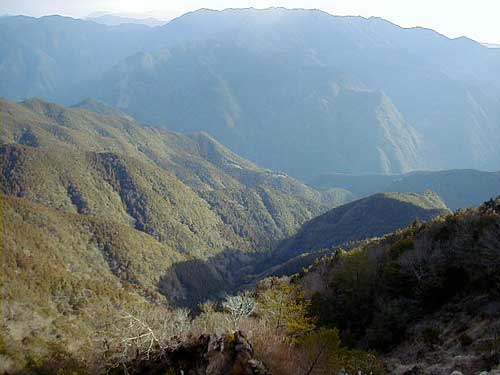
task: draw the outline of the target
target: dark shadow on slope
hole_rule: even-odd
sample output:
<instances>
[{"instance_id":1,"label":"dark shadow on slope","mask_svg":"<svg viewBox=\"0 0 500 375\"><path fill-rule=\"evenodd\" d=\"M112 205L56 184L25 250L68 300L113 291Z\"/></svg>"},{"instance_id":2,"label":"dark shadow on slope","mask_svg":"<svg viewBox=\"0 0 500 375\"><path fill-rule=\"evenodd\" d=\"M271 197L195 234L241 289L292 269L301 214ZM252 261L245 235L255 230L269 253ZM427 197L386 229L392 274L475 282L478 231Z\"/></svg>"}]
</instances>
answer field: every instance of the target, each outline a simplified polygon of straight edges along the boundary
<instances>
[{"instance_id":1,"label":"dark shadow on slope","mask_svg":"<svg viewBox=\"0 0 500 375\"><path fill-rule=\"evenodd\" d=\"M316 258L315 253L319 251L325 252L340 246L348 248L352 248L360 241L371 238L381 236L406 227L416 220L428 221L439 215L449 213L449 210L444 207L426 207L387 196L392 193L375 194L375 195L337 207L305 223L295 235L281 241L267 259L263 259L261 264L254 267L267 275L275 274L274 269L279 275L290 274L286 269L297 272L299 267L308 267Z\"/></svg>"},{"instance_id":2,"label":"dark shadow on slope","mask_svg":"<svg viewBox=\"0 0 500 375\"><path fill-rule=\"evenodd\" d=\"M281 276L296 273L312 264L319 257L330 253L338 246L351 248L363 240L387 234L410 225L415 220L428 221L439 215L450 212L432 192L425 196L405 194L384 193L379 194L338 207L308 222L293 236L280 242L272 252L252 254L236 250L226 250L213 257L206 260L195 259L175 264L164 274L158 285L160 292L166 296L173 305L195 309L200 303L210 299L215 300L223 298L225 294L233 293L246 287L251 287L259 280L268 276L277 275Z\"/></svg>"},{"instance_id":3,"label":"dark shadow on slope","mask_svg":"<svg viewBox=\"0 0 500 375\"><path fill-rule=\"evenodd\" d=\"M186 307L196 311L199 304L209 300L217 301L221 299L227 294L235 293L241 286L246 284L253 279L255 272L255 266L265 254L259 253L250 253L233 249L228 249L206 260L194 259L174 264L161 278L158 284L158 289L169 301L174 307Z\"/></svg>"}]
</instances>

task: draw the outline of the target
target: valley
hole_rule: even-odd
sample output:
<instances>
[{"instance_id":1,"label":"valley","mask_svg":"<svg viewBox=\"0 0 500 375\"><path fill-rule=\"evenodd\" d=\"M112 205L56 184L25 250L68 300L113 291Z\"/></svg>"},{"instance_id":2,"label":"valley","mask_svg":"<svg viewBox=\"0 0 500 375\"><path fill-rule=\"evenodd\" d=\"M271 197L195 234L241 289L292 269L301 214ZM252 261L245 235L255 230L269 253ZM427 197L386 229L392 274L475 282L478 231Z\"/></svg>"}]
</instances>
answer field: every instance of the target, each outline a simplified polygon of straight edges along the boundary
<instances>
[{"instance_id":1,"label":"valley","mask_svg":"<svg viewBox=\"0 0 500 375\"><path fill-rule=\"evenodd\" d=\"M0 375L156 374L203 375L500 375L500 48L464 37L452 38L423 27L405 28L379 17L336 16L319 9L265 8L198 9L167 20L118 16L119 12L97 12L83 19L59 15L0 15L0 196L2 236Z\"/></svg>"}]
</instances>

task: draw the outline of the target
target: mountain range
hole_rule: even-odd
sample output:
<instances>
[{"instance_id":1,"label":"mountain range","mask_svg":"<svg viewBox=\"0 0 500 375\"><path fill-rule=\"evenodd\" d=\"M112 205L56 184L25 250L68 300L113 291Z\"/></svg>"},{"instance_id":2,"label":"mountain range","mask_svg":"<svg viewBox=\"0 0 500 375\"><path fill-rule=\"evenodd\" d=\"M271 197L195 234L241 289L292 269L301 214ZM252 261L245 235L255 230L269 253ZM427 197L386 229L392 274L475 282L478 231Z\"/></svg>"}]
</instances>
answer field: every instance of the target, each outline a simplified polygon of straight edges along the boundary
<instances>
[{"instance_id":1,"label":"mountain range","mask_svg":"<svg viewBox=\"0 0 500 375\"><path fill-rule=\"evenodd\" d=\"M20 101L33 96L69 105L93 96L144 122L184 133L205 131L238 154L262 166L308 180L327 173L372 174L403 173L419 169L470 168L488 170L500 170L500 152L497 146L500 138L500 51L465 38L449 39L431 30L419 28L405 29L379 18L339 17L315 10L271 9L230 9L223 11L199 10L177 18L162 26L152 28L140 25L107 26L63 17L5 17L0 20L2 40L0 60L0 95Z\"/></svg>"},{"instance_id":2,"label":"mountain range","mask_svg":"<svg viewBox=\"0 0 500 375\"><path fill-rule=\"evenodd\" d=\"M499 193L500 181L500 173L465 169L434 171L419 171L396 175L362 175L330 174L320 175L309 182L310 186L322 191L342 189L353 198L359 198L382 192L412 192L421 194L428 190L436 192L450 209L454 210L464 208L476 207Z\"/></svg>"},{"instance_id":3,"label":"mountain range","mask_svg":"<svg viewBox=\"0 0 500 375\"><path fill-rule=\"evenodd\" d=\"M114 26L124 24L137 24L144 25L152 27L164 25L169 20L162 20L148 16L138 17L126 16L112 13L102 12L97 12L90 15L84 19L91 21L102 24L110 26Z\"/></svg>"},{"instance_id":4,"label":"mountain range","mask_svg":"<svg viewBox=\"0 0 500 375\"><path fill-rule=\"evenodd\" d=\"M342 194L321 193L289 177L263 169L229 151L205 133L185 135L144 127L127 116L101 115L79 108L67 108L39 100L31 100L18 104L3 99L0 104L3 117L1 136L1 184L3 194L32 202L54 210L53 215L73 214L99 218L114 225L126 226L131 235L137 231L147 233L156 246L169 254L165 259L206 260L226 251L244 263L248 253L269 251L279 239L292 235L301 224L330 207L345 202ZM220 263L207 271L215 281L221 278L220 273L236 271L222 265L223 261L219 259ZM190 293L184 291L170 294L183 300ZM194 287L209 291L206 284L191 281ZM103 244L105 251L112 251L113 246ZM154 271L137 272L145 276ZM105 239L112 235L104 229ZM190 269L181 269L177 272L190 272ZM161 275L156 272L156 284Z\"/></svg>"},{"instance_id":5,"label":"mountain range","mask_svg":"<svg viewBox=\"0 0 500 375\"><path fill-rule=\"evenodd\" d=\"M430 29L405 29L380 18L338 17L318 10L263 8L215 10L201 9L156 26L155 22L106 14L83 20L57 16L40 17L0 16L0 183L3 256L0 351L0 374L109 374L182 373L217 374L240 373L285 375L340 373L384 375L471 374L500 371L500 197L500 155L500 49L465 38L450 39Z\"/></svg>"},{"instance_id":6,"label":"mountain range","mask_svg":"<svg viewBox=\"0 0 500 375\"><path fill-rule=\"evenodd\" d=\"M46 220L93 221L84 228L93 228L95 220L105 224L98 232L91 234L92 244L108 255L112 273L127 268L126 281L150 288L164 294L172 304L196 306L197 302L252 280L257 275L304 252L384 234L409 224L417 218L428 219L448 210L439 197L431 195L399 194L376 195L345 205L354 197L344 189L315 190L286 175L264 169L236 155L205 133L185 135L143 126L127 115L94 100L86 100L71 108L39 100L29 100L19 103L2 100L0 106L3 116L3 126L0 134L1 178L2 193L13 198L8 202L11 206L49 216ZM117 231L126 233L130 247L146 233L151 243L144 250L146 255L152 247L164 253L165 264L161 265L147 255L137 264L131 257L135 252L126 252L113 242ZM57 238L62 246L75 235L74 227L58 225L63 234ZM326 236L339 237L327 243L315 235L321 228ZM297 244L298 239L313 236L307 244ZM393 211L387 218L383 217L383 206ZM192 277L195 268L200 270L198 277ZM339 226L337 218L343 217Z\"/></svg>"}]
</instances>

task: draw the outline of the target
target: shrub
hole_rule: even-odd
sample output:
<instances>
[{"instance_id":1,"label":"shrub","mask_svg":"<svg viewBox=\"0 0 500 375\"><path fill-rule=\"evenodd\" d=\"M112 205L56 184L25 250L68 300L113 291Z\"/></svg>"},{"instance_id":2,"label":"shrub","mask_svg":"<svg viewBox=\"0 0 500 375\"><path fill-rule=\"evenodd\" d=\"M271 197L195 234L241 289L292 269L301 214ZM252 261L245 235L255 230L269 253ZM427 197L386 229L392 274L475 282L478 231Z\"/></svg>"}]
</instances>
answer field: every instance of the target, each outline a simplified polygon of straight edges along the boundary
<instances>
[{"instance_id":1,"label":"shrub","mask_svg":"<svg viewBox=\"0 0 500 375\"><path fill-rule=\"evenodd\" d=\"M279 331L283 331L287 334L295 335L314 328L313 322L308 313L310 302L306 300L299 286L291 284L289 282L276 279L266 281L269 285L263 289L263 284L261 284L258 296L258 311L260 318L266 320L275 329Z\"/></svg>"},{"instance_id":2,"label":"shrub","mask_svg":"<svg viewBox=\"0 0 500 375\"><path fill-rule=\"evenodd\" d=\"M384 366L373 354L358 350L351 350L341 347L341 342L338 329L330 329L322 328L309 333L299 339L298 344L300 360L299 361L300 374L339 374L343 373L348 374L366 374L377 375L386 373Z\"/></svg>"},{"instance_id":3,"label":"shrub","mask_svg":"<svg viewBox=\"0 0 500 375\"><path fill-rule=\"evenodd\" d=\"M248 294L244 294L233 296L227 296L225 300L222 305L224 309L228 314L228 318L231 322L235 330L239 329L239 324L242 319L250 316L254 311L256 307L256 300L251 296L247 293Z\"/></svg>"},{"instance_id":4,"label":"shrub","mask_svg":"<svg viewBox=\"0 0 500 375\"><path fill-rule=\"evenodd\" d=\"M441 331L438 327L432 326L428 326L423 329L421 333L421 337L424 344L429 347L432 348L441 343L441 341L440 337Z\"/></svg>"},{"instance_id":5,"label":"shrub","mask_svg":"<svg viewBox=\"0 0 500 375\"><path fill-rule=\"evenodd\" d=\"M367 330L367 339L370 347L379 350L384 351L388 350L401 341L404 336L408 323L412 317L412 305L405 300L399 298L398 300L386 301L380 303L379 311L375 315L372 323Z\"/></svg>"},{"instance_id":6,"label":"shrub","mask_svg":"<svg viewBox=\"0 0 500 375\"><path fill-rule=\"evenodd\" d=\"M461 346L463 347L467 347L473 344L473 340L471 337L471 336L464 332L459 337L459 341Z\"/></svg>"}]
</instances>

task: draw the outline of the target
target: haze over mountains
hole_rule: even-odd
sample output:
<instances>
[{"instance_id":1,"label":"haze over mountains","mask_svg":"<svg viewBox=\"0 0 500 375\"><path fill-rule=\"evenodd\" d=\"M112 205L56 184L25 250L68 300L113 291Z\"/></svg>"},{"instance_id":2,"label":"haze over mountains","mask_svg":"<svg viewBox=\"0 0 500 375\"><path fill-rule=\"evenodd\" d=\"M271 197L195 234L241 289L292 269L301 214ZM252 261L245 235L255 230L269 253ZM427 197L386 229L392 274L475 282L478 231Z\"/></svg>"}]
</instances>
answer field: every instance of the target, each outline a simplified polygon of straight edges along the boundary
<instances>
[{"instance_id":1,"label":"haze over mountains","mask_svg":"<svg viewBox=\"0 0 500 375\"><path fill-rule=\"evenodd\" d=\"M319 176L309 182L311 186L321 191L327 191L331 189L336 191L340 189L350 193L352 199L362 197L381 192L405 192L424 193L428 190L436 192L450 209L454 209L476 207L486 200L497 195L500 187L500 172L487 172L464 169L436 171L420 171L399 175L362 175L328 174Z\"/></svg>"},{"instance_id":2,"label":"haze over mountains","mask_svg":"<svg viewBox=\"0 0 500 375\"><path fill-rule=\"evenodd\" d=\"M500 141L500 51L465 38L451 39L423 28L405 29L379 18L337 17L317 10L251 9L198 10L157 27L110 15L89 21L56 16L37 18L21 16L0 18L0 182L3 250L0 373L17 374L265 374L284 375L323 374L423 375L500 373L500 196Z\"/></svg>"},{"instance_id":3,"label":"haze over mountains","mask_svg":"<svg viewBox=\"0 0 500 375\"><path fill-rule=\"evenodd\" d=\"M291 275L299 272L317 259L335 252L337 248L345 248L350 249L360 245L367 239L383 236L387 234L406 227L417 221L427 222L441 215L445 215L451 212L438 195L427 190L424 194L380 193L336 207L316 217L302 225L300 229L292 236L281 241L256 270L264 273L258 277L273 275Z\"/></svg>"},{"instance_id":4,"label":"haze over mountains","mask_svg":"<svg viewBox=\"0 0 500 375\"><path fill-rule=\"evenodd\" d=\"M0 20L0 32L5 37L0 74L6 78L0 85L0 95L17 100L35 96L71 105L88 97L97 98L145 122L182 132L205 131L237 153L265 167L286 172L296 177L309 179L325 173L399 173L419 169L475 168L489 170L500 170L500 51L464 38L451 40L431 30L417 28L404 29L379 18L337 17L318 11L273 8L265 10L243 9L219 11L202 10L184 15L163 26L152 28L136 25L107 26L61 17L7 17ZM72 53L61 55L63 49Z\"/></svg>"},{"instance_id":5,"label":"haze over mountains","mask_svg":"<svg viewBox=\"0 0 500 375\"><path fill-rule=\"evenodd\" d=\"M124 15L107 12L94 12L84 19L91 21L102 24L110 26L115 26L123 24L137 24L144 25L152 27L159 26L166 24L170 19L159 19L152 17L148 15Z\"/></svg>"}]
</instances>

